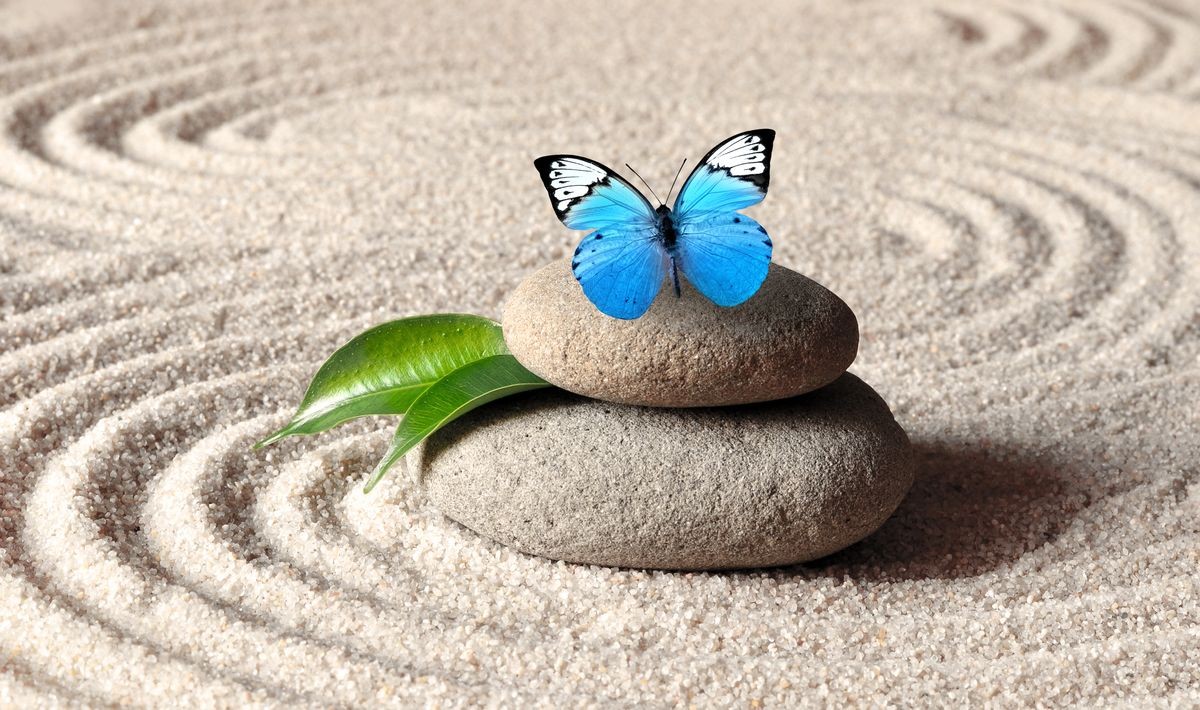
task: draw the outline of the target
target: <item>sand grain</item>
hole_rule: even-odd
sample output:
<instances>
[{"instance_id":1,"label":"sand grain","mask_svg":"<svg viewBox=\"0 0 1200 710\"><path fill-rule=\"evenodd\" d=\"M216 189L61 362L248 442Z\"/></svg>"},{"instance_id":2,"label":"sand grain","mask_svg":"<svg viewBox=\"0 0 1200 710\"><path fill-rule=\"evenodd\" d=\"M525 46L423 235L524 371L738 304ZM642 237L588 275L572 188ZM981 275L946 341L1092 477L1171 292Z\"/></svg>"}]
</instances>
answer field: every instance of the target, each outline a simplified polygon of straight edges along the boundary
<instances>
[{"instance_id":1,"label":"sand grain","mask_svg":"<svg viewBox=\"0 0 1200 710\"><path fill-rule=\"evenodd\" d=\"M1200 521L1200 9L1183 2L912 2L602 5L544 3L485 10L442 3L161 2L0 4L0 632L0 704L410 705L439 700L515 705L804 703L1190 705L1200 702L1200 611L1196 575ZM357 489L389 436L377 420L256 453L249 444L283 423L324 355L373 322L441 310L497 316L504 298L532 269L572 253L576 238L555 222L530 161L538 154L571 151L638 168L656 186L722 136L762 124L779 130L772 194L752 215L771 232L778 261L832 288L857 312L862 334L855 370L891 403L918 451L917 483L895 516L867 541L814 565L761 574L679 575L553 565L486 542L444 519L398 474L366 498Z\"/></svg>"}]
</instances>

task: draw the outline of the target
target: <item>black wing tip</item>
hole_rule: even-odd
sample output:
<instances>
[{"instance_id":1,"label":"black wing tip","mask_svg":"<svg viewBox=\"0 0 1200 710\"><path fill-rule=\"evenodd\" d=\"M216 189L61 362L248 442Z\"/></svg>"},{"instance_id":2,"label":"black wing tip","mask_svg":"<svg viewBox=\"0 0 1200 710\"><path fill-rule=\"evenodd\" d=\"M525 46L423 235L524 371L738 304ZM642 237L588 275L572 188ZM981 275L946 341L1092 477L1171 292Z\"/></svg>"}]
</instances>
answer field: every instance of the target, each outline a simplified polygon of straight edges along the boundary
<instances>
[{"instance_id":1,"label":"black wing tip","mask_svg":"<svg viewBox=\"0 0 1200 710\"><path fill-rule=\"evenodd\" d=\"M763 142L769 146L772 145L776 135L776 130L769 128L760 128L744 132L746 133L759 135Z\"/></svg>"},{"instance_id":2,"label":"black wing tip","mask_svg":"<svg viewBox=\"0 0 1200 710\"><path fill-rule=\"evenodd\" d=\"M548 172L552 163L562 159L572 159L594 164L611 172L611 170L596 161L586 157L574 154L547 154L534 159L534 164L537 169L542 172Z\"/></svg>"}]
</instances>

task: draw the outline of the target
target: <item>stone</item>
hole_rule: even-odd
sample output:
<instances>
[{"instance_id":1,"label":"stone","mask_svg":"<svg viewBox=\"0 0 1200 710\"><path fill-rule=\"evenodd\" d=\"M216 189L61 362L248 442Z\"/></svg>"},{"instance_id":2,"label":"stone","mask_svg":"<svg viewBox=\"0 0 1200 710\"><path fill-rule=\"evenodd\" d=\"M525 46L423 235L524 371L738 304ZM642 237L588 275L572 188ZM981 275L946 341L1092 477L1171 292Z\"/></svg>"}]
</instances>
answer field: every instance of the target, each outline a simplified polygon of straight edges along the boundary
<instances>
[{"instance_id":1,"label":"stone","mask_svg":"<svg viewBox=\"0 0 1200 710\"><path fill-rule=\"evenodd\" d=\"M715 406L759 402L790 397L823 387L847 370L858 352L858 323L851 309L831 291L795 271L773 264L757 295L733 308L718 307L685 283L678 299L667 284L646 314L637 320L620 320L604 315L587 300L571 271L569 259L545 266L525 280L510 297L503 316L503 329L509 349L525 367L562 389L611 402L666 407Z\"/></svg>"},{"instance_id":2,"label":"stone","mask_svg":"<svg viewBox=\"0 0 1200 710\"><path fill-rule=\"evenodd\" d=\"M622 567L680 570L732 569L784 565L816 559L846 547L875 531L894 511L913 482L913 458L908 439L883 400L865 383L848 372L826 388L797 397L768 403L719 408L667 409L605 403L557 390L539 390L492 403L450 424L411 454L407 463L432 503L447 516L486 537L530 554L564 561Z\"/></svg>"}]
</instances>

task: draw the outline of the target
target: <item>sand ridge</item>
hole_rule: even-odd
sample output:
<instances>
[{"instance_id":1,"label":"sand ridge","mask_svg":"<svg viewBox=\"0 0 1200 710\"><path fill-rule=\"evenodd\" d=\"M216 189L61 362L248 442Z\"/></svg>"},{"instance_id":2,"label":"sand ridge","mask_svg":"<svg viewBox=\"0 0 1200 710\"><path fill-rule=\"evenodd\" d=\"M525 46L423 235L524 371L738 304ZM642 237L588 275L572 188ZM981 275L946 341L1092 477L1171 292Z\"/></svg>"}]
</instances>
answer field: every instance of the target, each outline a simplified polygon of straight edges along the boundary
<instances>
[{"instance_id":1,"label":"sand ridge","mask_svg":"<svg viewBox=\"0 0 1200 710\"><path fill-rule=\"evenodd\" d=\"M433 3L149 2L0 4L0 383L0 705L410 705L434 701L553 705L810 703L1188 705L1200 701L1198 563L1200 426L1200 10L1183 2L885 2L837 3L524 5L499 9ZM816 564L764 573L677 575L562 566L500 548L443 519L401 474L364 497L358 487L387 442L386 422L368 421L256 453L249 444L283 423L324 355L373 322L440 310L498 316L505 296L534 268L572 253L576 237L554 221L530 161L564 150L635 167L656 185L723 136L762 124L779 131L771 195L751 214L771 232L778 261L829 286L856 310L863 335L854 371L879 389L912 437L919 458L916 485L894 518L864 543Z\"/></svg>"}]
</instances>

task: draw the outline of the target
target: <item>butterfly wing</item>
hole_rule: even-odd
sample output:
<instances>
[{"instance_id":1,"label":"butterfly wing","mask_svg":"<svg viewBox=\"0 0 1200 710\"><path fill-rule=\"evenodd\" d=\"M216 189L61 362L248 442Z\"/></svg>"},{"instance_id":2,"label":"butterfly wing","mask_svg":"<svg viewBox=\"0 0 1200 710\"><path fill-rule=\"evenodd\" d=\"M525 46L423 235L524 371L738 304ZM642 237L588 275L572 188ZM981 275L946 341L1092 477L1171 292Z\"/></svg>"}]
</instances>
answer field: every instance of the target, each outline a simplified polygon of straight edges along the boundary
<instances>
[{"instance_id":1,"label":"butterfly wing","mask_svg":"<svg viewBox=\"0 0 1200 710\"><path fill-rule=\"evenodd\" d=\"M606 166L583 157L571 155L551 155L534 160L556 214L568 228L580 230L601 229L610 225L652 226L656 224L654 209L641 193L626 181Z\"/></svg>"},{"instance_id":2,"label":"butterfly wing","mask_svg":"<svg viewBox=\"0 0 1200 710\"><path fill-rule=\"evenodd\" d=\"M660 290L666 273L667 255L659 240L657 228L614 224L587 235L579 245L572 260L572 269L586 296L600 311L612 317L626 320L638 318L647 311Z\"/></svg>"},{"instance_id":3,"label":"butterfly wing","mask_svg":"<svg viewBox=\"0 0 1200 710\"><path fill-rule=\"evenodd\" d=\"M706 154L684 183L673 207L676 222L685 222L689 218L699 218L707 213L735 211L761 202L765 196L769 185L771 156L775 132L770 129L758 129L737 134L721 142Z\"/></svg>"},{"instance_id":4,"label":"butterfly wing","mask_svg":"<svg viewBox=\"0 0 1200 710\"><path fill-rule=\"evenodd\" d=\"M678 268L695 288L717 305L726 307L738 305L753 296L766 278L773 248L771 240L761 224L735 211L759 203L765 196L769 182L771 151L775 133L768 128L736 134L718 144L705 156L686 181L675 203L673 212L677 233L676 259Z\"/></svg>"},{"instance_id":5,"label":"butterfly wing","mask_svg":"<svg viewBox=\"0 0 1200 710\"><path fill-rule=\"evenodd\" d=\"M646 312L661 288L666 272L667 256L659 235L659 222L650 203L625 180L603 165L582 157L569 155L551 155L534 160L557 216L568 228L594 230L581 241L572 260L572 269L586 296L600 311L614 318L636 319Z\"/></svg>"},{"instance_id":6,"label":"butterfly wing","mask_svg":"<svg viewBox=\"0 0 1200 710\"><path fill-rule=\"evenodd\" d=\"M693 286L710 300L720 306L727 307L738 305L753 296L766 278L773 248L770 238L759 224L750 218L735 212L721 212L690 220L679 228L676 255L679 269Z\"/></svg>"}]
</instances>

